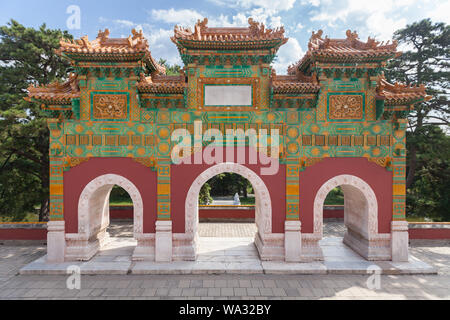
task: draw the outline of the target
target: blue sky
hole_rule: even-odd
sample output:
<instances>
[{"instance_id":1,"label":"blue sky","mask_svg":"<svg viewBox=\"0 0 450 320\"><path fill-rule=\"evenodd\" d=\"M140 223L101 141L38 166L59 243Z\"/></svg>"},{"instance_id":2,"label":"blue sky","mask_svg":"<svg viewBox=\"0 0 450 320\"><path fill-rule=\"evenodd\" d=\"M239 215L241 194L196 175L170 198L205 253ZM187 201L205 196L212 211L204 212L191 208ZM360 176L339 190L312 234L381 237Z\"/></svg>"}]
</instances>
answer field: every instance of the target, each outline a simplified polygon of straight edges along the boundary
<instances>
[{"instance_id":1,"label":"blue sky","mask_svg":"<svg viewBox=\"0 0 450 320\"><path fill-rule=\"evenodd\" d=\"M434 21L450 23L450 1L442 0L278 0L210 0L188 1L153 0L149 1L127 0L58 0L16 0L10 1L0 0L0 24L3 25L12 18L27 26L37 27L44 23L51 28L68 29L67 22L70 15L66 10L73 4L80 8L81 18L80 28L68 30L76 37L87 35L94 40L99 29L110 28L111 37L125 37L129 35L132 28L142 29L149 42L152 54L156 59L164 58L171 63L182 64L175 46L170 40L175 24L192 27L197 20L208 16L210 26L247 26L247 19L251 17L258 21L264 22L268 27L277 27L283 25L290 40L280 49L277 60L274 64L278 74L285 74L287 66L301 58L306 50L309 38L313 30L323 29L325 35L337 38L343 38L347 29L356 30L362 40L366 40L369 35L381 40L391 39L393 31L416 21L429 17Z\"/></svg>"}]
</instances>

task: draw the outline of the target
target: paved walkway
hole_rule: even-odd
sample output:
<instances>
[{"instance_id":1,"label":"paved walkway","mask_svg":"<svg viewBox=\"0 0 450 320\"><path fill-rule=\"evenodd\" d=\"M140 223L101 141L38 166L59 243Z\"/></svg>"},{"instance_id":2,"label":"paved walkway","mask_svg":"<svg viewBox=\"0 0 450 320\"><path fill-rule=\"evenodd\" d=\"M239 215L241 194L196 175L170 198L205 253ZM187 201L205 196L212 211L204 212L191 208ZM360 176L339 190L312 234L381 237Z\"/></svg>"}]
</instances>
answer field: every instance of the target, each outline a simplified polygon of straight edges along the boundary
<instances>
[{"instance_id":1,"label":"paved walkway","mask_svg":"<svg viewBox=\"0 0 450 320\"><path fill-rule=\"evenodd\" d=\"M380 287L368 286L368 279L370 284L377 283L370 280L368 275L341 275L337 274L315 275L278 275L274 274L234 275L229 274L213 275L105 275L81 276L81 290L67 290L67 276L18 275L18 270L29 262L45 254L45 247L33 245L12 246L8 245L0 246L0 299L167 299L353 299L450 299L450 241L411 241L410 253L440 269L438 275L380 275ZM339 221L331 224L326 224L324 232L339 232Z\"/></svg>"}]
</instances>

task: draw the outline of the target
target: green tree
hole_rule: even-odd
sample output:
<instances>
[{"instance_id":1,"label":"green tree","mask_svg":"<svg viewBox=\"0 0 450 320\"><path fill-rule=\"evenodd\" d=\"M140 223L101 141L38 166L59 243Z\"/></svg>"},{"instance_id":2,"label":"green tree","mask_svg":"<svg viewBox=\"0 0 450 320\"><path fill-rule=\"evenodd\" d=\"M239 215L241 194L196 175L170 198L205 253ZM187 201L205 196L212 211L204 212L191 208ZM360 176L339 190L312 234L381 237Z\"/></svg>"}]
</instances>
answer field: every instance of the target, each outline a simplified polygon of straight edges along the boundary
<instances>
[{"instance_id":1,"label":"green tree","mask_svg":"<svg viewBox=\"0 0 450 320\"><path fill-rule=\"evenodd\" d=\"M231 173L223 173L215 176L208 181L211 187L211 194L214 196L229 196L233 195L237 193L244 196L244 198L248 198L248 191L252 189L252 186L250 182L239 174Z\"/></svg>"},{"instance_id":2,"label":"green tree","mask_svg":"<svg viewBox=\"0 0 450 320\"><path fill-rule=\"evenodd\" d=\"M210 194L211 187L207 181L201 188L200 192L199 193L199 204L202 205L206 205L212 203L213 199Z\"/></svg>"},{"instance_id":3,"label":"green tree","mask_svg":"<svg viewBox=\"0 0 450 320\"><path fill-rule=\"evenodd\" d=\"M27 88L30 84L37 85L44 85L56 80L64 80L67 74L67 69L70 65L55 53L61 38L72 39L71 35L66 31L48 29L44 23L39 29L27 28L12 19L6 26L0 27L0 193L0 214L12 216L14 220L20 220L28 212L34 211L35 206L39 206L39 220L43 221L48 218L49 188L49 168L48 147L49 135L45 118L41 116L40 104L28 102L23 99L27 96Z\"/></svg>"},{"instance_id":4,"label":"green tree","mask_svg":"<svg viewBox=\"0 0 450 320\"><path fill-rule=\"evenodd\" d=\"M422 84L426 86L428 94L432 96L431 100L414 105L414 111L408 116L408 129L409 133L408 148L408 170L406 183L407 187L411 186L416 176L416 171L421 169L418 165L417 157L418 147L415 142L422 139L416 136L422 135L426 130L422 130L424 126L431 124L449 127L449 102L448 98L449 80L450 38L450 27L444 23L434 23L429 19L425 19L394 32L394 39L398 40L400 45L409 49L398 58L394 59L389 63L385 75L390 82L397 81L409 84Z\"/></svg>"},{"instance_id":5,"label":"green tree","mask_svg":"<svg viewBox=\"0 0 450 320\"><path fill-rule=\"evenodd\" d=\"M166 75L180 75L181 68L179 65L173 64L175 65L170 65L167 61L167 60L160 58L162 59L159 59L158 63L166 68Z\"/></svg>"},{"instance_id":6,"label":"green tree","mask_svg":"<svg viewBox=\"0 0 450 320\"><path fill-rule=\"evenodd\" d=\"M416 155L417 167L415 180L411 186L407 191L407 211L410 216L421 217L426 217L436 221L450 221L450 161L450 137L444 133L440 126L426 125L420 128L418 132L414 133L408 132L407 138L416 148Z\"/></svg>"}]
</instances>

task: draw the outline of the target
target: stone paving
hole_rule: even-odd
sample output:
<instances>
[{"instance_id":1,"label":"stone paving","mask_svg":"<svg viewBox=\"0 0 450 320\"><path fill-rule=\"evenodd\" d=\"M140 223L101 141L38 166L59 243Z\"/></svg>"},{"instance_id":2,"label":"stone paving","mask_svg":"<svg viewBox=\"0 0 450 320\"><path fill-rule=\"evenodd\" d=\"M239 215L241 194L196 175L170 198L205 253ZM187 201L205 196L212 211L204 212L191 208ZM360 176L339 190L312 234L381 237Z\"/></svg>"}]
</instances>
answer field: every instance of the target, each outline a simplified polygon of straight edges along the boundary
<instances>
[{"instance_id":1,"label":"stone paving","mask_svg":"<svg viewBox=\"0 0 450 320\"><path fill-rule=\"evenodd\" d=\"M450 299L450 241L416 241L411 241L410 250L412 254L438 268L438 275L381 275L379 289L367 285L372 283L368 275L342 275L338 274L308 275L257 274L247 275L230 274L208 275L81 275L81 289L68 290L66 285L67 275L19 275L18 270L29 262L46 253L43 245L24 244L15 246L9 245L0 246L0 299L168 299L321 299ZM326 223L324 232L339 233L339 222Z\"/></svg>"},{"instance_id":2,"label":"stone paving","mask_svg":"<svg viewBox=\"0 0 450 320\"><path fill-rule=\"evenodd\" d=\"M253 238L257 231L256 224L252 223L217 223L201 222L198 229L200 237L235 237L242 238L249 237Z\"/></svg>"}]
</instances>

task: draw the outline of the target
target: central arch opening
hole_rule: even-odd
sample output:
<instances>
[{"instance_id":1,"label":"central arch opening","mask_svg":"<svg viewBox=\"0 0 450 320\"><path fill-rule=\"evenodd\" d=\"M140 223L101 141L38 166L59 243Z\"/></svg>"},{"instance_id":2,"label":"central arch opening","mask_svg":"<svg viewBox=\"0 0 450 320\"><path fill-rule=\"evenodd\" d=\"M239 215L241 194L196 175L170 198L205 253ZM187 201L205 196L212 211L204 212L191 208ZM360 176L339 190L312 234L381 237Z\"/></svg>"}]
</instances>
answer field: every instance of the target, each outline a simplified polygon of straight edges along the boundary
<instances>
[{"instance_id":1,"label":"central arch opening","mask_svg":"<svg viewBox=\"0 0 450 320\"><path fill-rule=\"evenodd\" d=\"M201 189L206 182L218 175L224 173L234 173L241 176L249 181L253 189L255 202L254 209L255 213L254 223L255 233L253 237L248 237L247 244L249 248L256 246L257 252L261 260L272 260L274 255L279 255L279 252L274 249L272 229L272 209L270 195L268 190L262 179L252 170L242 165L235 163L220 163L207 169L196 178L189 189L186 199L185 210L185 234L188 240L190 249L186 249L190 252L186 258L190 260L196 260L198 256L208 250L206 247L201 248L202 240L199 231L199 198ZM226 243L232 237L227 237L222 242ZM224 251L216 250L218 254L224 255ZM272 241L270 247L269 246L269 241Z\"/></svg>"},{"instance_id":2,"label":"central arch opening","mask_svg":"<svg viewBox=\"0 0 450 320\"><path fill-rule=\"evenodd\" d=\"M255 210L256 200L252 184L240 174L227 172L224 172L216 175L203 184L200 190L198 201L199 207L199 222L198 235L199 233L198 261L209 261L213 260L217 262L250 261L259 259L258 252L254 244L254 239L257 231L257 227L255 221Z\"/></svg>"}]
</instances>

